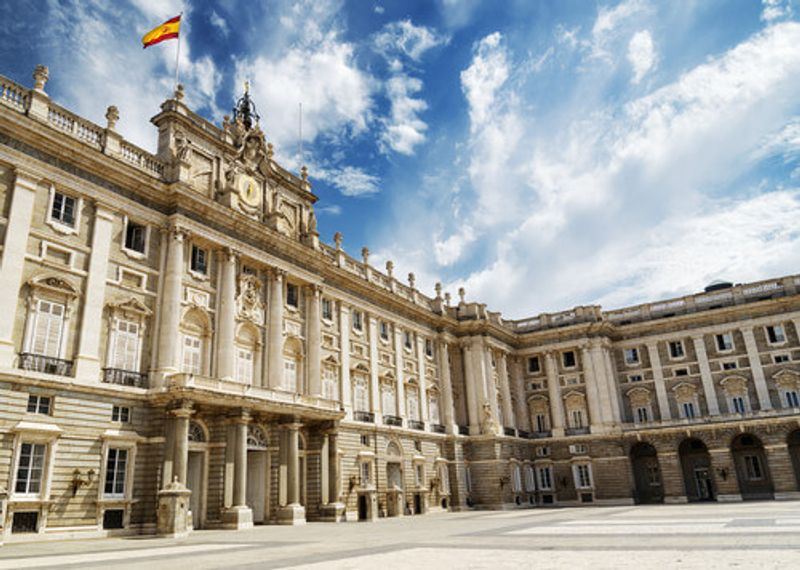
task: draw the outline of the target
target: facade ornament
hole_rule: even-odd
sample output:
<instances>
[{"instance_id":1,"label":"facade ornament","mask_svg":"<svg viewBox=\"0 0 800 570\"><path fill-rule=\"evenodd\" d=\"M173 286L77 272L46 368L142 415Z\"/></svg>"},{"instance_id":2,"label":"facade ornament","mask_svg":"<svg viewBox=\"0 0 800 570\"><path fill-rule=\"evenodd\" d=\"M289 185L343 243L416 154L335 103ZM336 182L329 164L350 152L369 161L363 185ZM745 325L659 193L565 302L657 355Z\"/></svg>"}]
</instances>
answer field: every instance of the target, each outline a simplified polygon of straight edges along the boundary
<instances>
[{"instance_id":1,"label":"facade ornament","mask_svg":"<svg viewBox=\"0 0 800 570\"><path fill-rule=\"evenodd\" d=\"M251 321L257 324L263 324L264 320L264 304L262 300L262 283L255 275L242 274L239 280L239 293L236 299L236 313L238 318Z\"/></svg>"},{"instance_id":2,"label":"facade ornament","mask_svg":"<svg viewBox=\"0 0 800 570\"><path fill-rule=\"evenodd\" d=\"M495 434L497 430L497 424L492 411L491 405L487 400L483 404L482 409L481 432L484 434Z\"/></svg>"},{"instance_id":3,"label":"facade ornament","mask_svg":"<svg viewBox=\"0 0 800 570\"><path fill-rule=\"evenodd\" d=\"M44 92L45 85L49 78L49 70L47 66L40 64L35 67L32 76L34 80L34 89L40 92Z\"/></svg>"},{"instance_id":4,"label":"facade ornament","mask_svg":"<svg viewBox=\"0 0 800 570\"><path fill-rule=\"evenodd\" d=\"M342 233L337 231L334 235L333 237L336 249L341 251L342 247L342 243L343 237Z\"/></svg>"},{"instance_id":5,"label":"facade ornament","mask_svg":"<svg viewBox=\"0 0 800 570\"><path fill-rule=\"evenodd\" d=\"M448 308L450 306L451 302L451 295L449 292L445 292L444 295L445 304Z\"/></svg>"},{"instance_id":6,"label":"facade ornament","mask_svg":"<svg viewBox=\"0 0 800 570\"><path fill-rule=\"evenodd\" d=\"M184 98L185 93L183 84L177 84L174 94L174 98L179 102L183 100Z\"/></svg>"},{"instance_id":7,"label":"facade ornament","mask_svg":"<svg viewBox=\"0 0 800 570\"><path fill-rule=\"evenodd\" d=\"M458 290L458 294L460 299L460 304L465 304L465 288L461 286Z\"/></svg>"},{"instance_id":8,"label":"facade ornament","mask_svg":"<svg viewBox=\"0 0 800 570\"><path fill-rule=\"evenodd\" d=\"M368 265L368 262L370 253L369 249L365 246L363 246L361 252L363 263L364 265Z\"/></svg>"},{"instance_id":9,"label":"facade ornament","mask_svg":"<svg viewBox=\"0 0 800 570\"><path fill-rule=\"evenodd\" d=\"M174 146L173 150L175 159L181 162L188 162L190 157L191 143L181 130L176 130L174 136Z\"/></svg>"},{"instance_id":10,"label":"facade ornament","mask_svg":"<svg viewBox=\"0 0 800 570\"><path fill-rule=\"evenodd\" d=\"M119 112L117 107L112 105L108 107L106 112L105 117L107 121L107 129L111 131L115 130L116 124L120 117Z\"/></svg>"},{"instance_id":11,"label":"facade ornament","mask_svg":"<svg viewBox=\"0 0 800 570\"><path fill-rule=\"evenodd\" d=\"M408 280L410 288L414 289L415 287L415 274L411 271L408 275Z\"/></svg>"},{"instance_id":12,"label":"facade ornament","mask_svg":"<svg viewBox=\"0 0 800 570\"><path fill-rule=\"evenodd\" d=\"M230 116L226 114L223 117L222 128L224 132L228 132L230 129L231 125L230 120Z\"/></svg>"},{"instance_id":13,"label":"facade ornament","mask_svg":"<svg viewBox=\"0 0 800 570\"><path fill-rule=\"evenodd\" d=\"M389 277L393 277L393 275L394 263L390 260L388 260L385 265L386 270L387 274Z\"/></svg>"},{"instance_id":14,"label":"facade ornament","mask_svg":"<svg viewBox=\"0 0 800 570\"><path fill-rule=\"evenodd\" d=\"M308 234L318 234L317 229L317 220L313 209L309 212L308 221Z\"/></svg>"},{"instance_id":15,"label":"facade ornament","mask_svg":"<svg viewBox=\"0 0 800 570\"><path fill-rule=\"evenodd\" d=\"M307 182L308 180L308 170L307 166L303 165L300 170L301 174L301 178L303 182Z\"/></svg>"},{"instance_id":16,"label":"facade ornament","mask_svg":"<svg viewBox=\"0 0 800 570\"><path fill-rule=\"evenodd\" d=\"M441 282L436 282L434 287L437 299L441 299L442 297L442 286Z\"/></svg>"}]
</instances>

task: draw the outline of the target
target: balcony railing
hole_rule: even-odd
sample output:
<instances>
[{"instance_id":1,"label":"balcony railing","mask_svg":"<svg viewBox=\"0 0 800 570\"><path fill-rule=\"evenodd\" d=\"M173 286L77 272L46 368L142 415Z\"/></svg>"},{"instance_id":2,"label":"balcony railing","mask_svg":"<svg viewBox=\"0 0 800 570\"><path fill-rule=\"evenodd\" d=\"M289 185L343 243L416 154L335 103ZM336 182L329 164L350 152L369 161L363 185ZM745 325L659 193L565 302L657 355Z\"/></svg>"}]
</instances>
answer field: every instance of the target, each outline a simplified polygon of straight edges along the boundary
<instances>
[{"instance_id":1,"label":"balcony railing","mask_svg":"<svg viewBox=\"0 0 800 570\"><path fill-rule=\"evenodd\" d=\"M590 427L574 427L570 428L565 428L565 435L569 436L578 435L585 435L590 433Z\"/></svg>"},{"instance_id":2,"label":"balcony railing","mask_svg":"<svg viewBox=\"0 0 800 570\"><path fill-rule=\"evenodd\" d=\"M148 377L147 373L126 370L113 368L104 368L103 382L120 385L127 386L145 388L147 387L147 381Z\"/></svg>"},{"instance_id":3,"label":"balcony railing","mask_svg":"<svg viewBox=\"0 0 800 570\"><path fill-rule=\"evenodd\" d=\"M526 438L530 439L532 437L531 436L530 432L523 430L518 430L517 435L521 438Z\"/></svg>"},{"instance_id":4,"label":"balcony railing","mask_svg":"<svg viewBox=\"0 0 800 570\"><path fill-rule=\"evenodd\" d=\"M413 429L422 431L425 429L424 422L419 421L415 420L408 420L408 425L410 429Z\"/></svg>"},{"instance_id":5,"label":"balcony railing","mask_svg":"<svg viewBox=\"0 0 800 570\"><path fill-rule=\"evenodd\" d=\"M365 411L354 411L353 416L354 420L369 423L374 423L374 413Z\"/></svg>"},{"instance_id":6,"label":"balcony railing","mask_svg":"<svg viewBox=\"0 0 800 570\"><path fill-rule=\"evenodd\" d=\"M505 427L503 429L504 435L512 437L513 437L517 436L515 428Z\"/></svg>"},{"instance_id":7,"label":"balcony railing","mask_svg":"<svg viewBox=\"0 0 800 570\"><path fill-rule=\"evenodd\" d=\"M552 432L548 430L549 431L540 431L532 432L529 437L535 439L548 438L552 436Z\"/></svg>"},{"instance_id":8,"label":"balcony railing","mask_svg":"<svg viewBox=\"0 0 800 570\"><path fill-rule=\"evenodd\" d=\"M458 427L458 433L461 435L469 435L469 430L468 426L464 426L460 425Z\"/></svg>"},{"instance_id":9,"label":"balcony railing","mask_svg":"<svg viewBox=\"0 0 800 570\"><path fill-rule=\"evenodd\" d=\"M72 376L73 361L42 355L29 353L20 353L19 358L19 367L24 370L64 376Z\"/></svg>"},{"instance_id":10,"label":"balcony railing","mask_svg":"<svg viewBox=\"0 0 800 570\"><path fill-rule=\"evenodd\" d=\"M442 433L442 434L446 432L445 427L444 425L438 424L432 424L431 428L434 433Z\"/></svg>"},{"instance_id":11,"label":"balcony railing","mask_svg":"<svg viewBox=\"0 0 800 570\"><path fill-rule=\"evenodd\" d=\"M383 417L385 426L386 425L402 427L404 421L400 417L392 415L384 415Z\"/></svg>"}]
</instances>

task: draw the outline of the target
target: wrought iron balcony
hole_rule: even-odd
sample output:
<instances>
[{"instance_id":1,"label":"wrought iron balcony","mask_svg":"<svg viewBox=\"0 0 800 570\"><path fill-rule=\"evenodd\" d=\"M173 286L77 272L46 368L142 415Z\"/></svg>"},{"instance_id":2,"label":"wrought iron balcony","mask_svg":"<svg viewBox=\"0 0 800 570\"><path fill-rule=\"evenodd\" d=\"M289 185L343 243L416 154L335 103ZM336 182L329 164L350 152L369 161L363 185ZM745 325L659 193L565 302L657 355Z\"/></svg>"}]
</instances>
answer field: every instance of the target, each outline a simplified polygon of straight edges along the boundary
<instances>
[{"instance_id":1,"label":"wrought iron balcony","mask_svg":"<svg viewBox=\"0 0 800 570\"><path fill-rule=\"evenodd\" d=\"M64 376L72 376L73 361L43 355L28 353L19 353L19 367L24 370Z\"/></svg>"},{"instance_id":2,"label":"wrought iron balcony","mask_svg":"<svg viewBox=\"0 0 800 570\"><path fill-rule=\"evenodd\" d=\"M516 432L515 428L504 427L503 429L504 435L514 437L516 436Z\"/></svg>"},{"instance_id":3,"label":"wrought iron balcony","mask_svg":"<svg viewBox=\"0 0 800 570\"><path fill-rule=\"evenodd\" d=\"M365 411L354 411L353 416L354 420L369 423L374 423L374 413Z\"/></svg>"},{"instance_id":4,"label":"wrought iron balcony","mask_svg":"<svg viewBox=\"0 0 800 570\"><path fill-rule=\"evenodd\" d=\"M425 427L423 422L415 420L408 420L408 426L410 429L421 430L419 431L424 431Z\"/></svg>"},{"instance_id":5,"label":"wrought iron balcony","mask_svg":"<svg viewBox=\"0 0 800 570\"><path fill-rule=\"evenodd\" d=\"M518 437L530 439L532 437L531 436L530 432L523 430L518 430L517 433Z\"/></svg>"},{"instance_id":6,"label":"wrought iron balcony","mask_svg":"<svg viewBox=\"0 0 800 570\"><path fill-rule=\"evenodd\" d=\"M575 427L571 428L565 428L565 435L569 436L576 435L584 435L590 433L590 427Z\"/></svg>"},{"instance_id":7,"label":"wrought iron balcony","mask_svg":"<svg viewBox=\"0 0 800 570\"><path fill-rule=\"evenodd\" d=\"M444 433L446 432L445 427L444 425L438 424L432 424L431 428L434 433Z\"/></svg>"},{"instance_id":8,"label":"wrought iron balcony","mask_svg":"<svg viewBox=\"0 0 800 570\"><path fill-rule=\"evenodd\" d=\"M460 425L458 427L458 433L461 435L469 435L469 430L468 426L464 426Z\"/></svg>"},{"instance_id":9,"label":"wrought iron balcony","mask_svg":"<svg viewBox=\"0 0 800 570\"><path fill-rule=\"evenodd\" d=\"M148 376L147 373L126 370L113 368L104 368L103 382L120 385L127 386L146 388Z\"/></svg>"},{"instance_id":10,"label":"wrought iron balcony","mask_svg":"<svg viewBox=\"0 0 800 570\"><path fill-rule=\"evenodd\" d=\"M530 435L531 438L536 439L547 438L552 437L552 432L548 430L549 431L540 431L532 432Z\"/></svg>"},{"instance_id":11,"label":"wrought iron balcony","mask_svg":"<svg viewBox=\"0 0 800 570\"><path fill-rule=\"evenodd\" d=\"M404 421L400 417L392 415L383 415L384 424L386 425L402 427Z\"/></svg>"}]
</instances>

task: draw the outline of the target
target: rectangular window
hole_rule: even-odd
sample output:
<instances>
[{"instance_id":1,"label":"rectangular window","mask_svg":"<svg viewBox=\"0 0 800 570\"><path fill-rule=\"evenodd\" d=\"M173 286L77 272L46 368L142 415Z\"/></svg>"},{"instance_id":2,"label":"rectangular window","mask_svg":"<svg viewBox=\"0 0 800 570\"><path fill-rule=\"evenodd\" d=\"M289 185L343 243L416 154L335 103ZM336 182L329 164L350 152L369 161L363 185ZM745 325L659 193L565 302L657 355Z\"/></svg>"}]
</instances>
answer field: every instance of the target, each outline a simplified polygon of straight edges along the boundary
<instances>
[{"instance_id":1,"label":"rectangular window","mask_svg":"<svg viewBox=\"0 0 800 570\"><path fill-rule=\"evenodd\" d=\"M29 396L27 407L27 412L46 415L49 415L51 411L51 398L46 396L30 395Z\"/></svg>"},{"instance_id":2,"label":"rectangular window","mask_svg":"<svg viewBox=\"0 0 800 570\"><path fill-rule=\"evenodd\" d=\"M65 305L44 300L39 300L37 304L37 310L32 338L31 352L35 354L40 355L58 358L60 355Z\"/></svg>"},{"instance_id":3,"label":"rectangular window","mask_svg":"<svg viewBox=\"0 0 800 570\"><path fill-rule=\"evenodd\" d=\"M104 488L104 494L107 496L124 497L125 493L126 472L128 455L128 450L123 449L109 448L106 466L106 474Z\"/></svg>"},{"instance_id":4,"label":"rectangular window","mask_svg":"<svg viewBox=\"0 0 800 570\"><path fill-rule=\"evenodd\" d=\"M535 478L533 468L529 465L525 465L525 483L526 491L531 492L535 491Z\"/></svg>"},{"instance_id":5,"label":"rectangular window","mask_svg":"<svg viewBox=\"0 0 800 570\"><path fill-rule=\"evenodd\" d=\"M208 255L206 250L201 248L196 245L192 245L191 252L190 268L194 272L205 275L208 269Z\"/></svg>"},{"instance_id":6,"label":"rectangular window","mask_svg":"<svg viewBox=\"0 0 800 570\"><path fill-rule=\"evenodd\" d=\"M684 357L685 355L684 349L682 341L672 341L668 343L670 357L674 359L679 359Z\"/></svg>"},{"instance_id":7,"label":"rectangular window","mask_svg":"<svg viewBox=\"0 0 800 570\"><path fill-rule=\"evenodd\" d=\"M333 305L331 299L322 298L322 318L329 321L333 320Z\"/></svg>"},{"instance_id":8,"label":"rectangular window","mask_svg":"<svg viewBox=\"0 0 800 570\"><path fill-rule=\"evenodd\" d=\"M201 374L201 349L202 343L200 338L190 335L184 335L183 350L183 356L182 360L183 364L183 372L191 374Z\"/></svg>"},{"instance_id":9,"label":"rectangular window","mask_svg":"<svg viewBox=\"0 0 800 570\"><path fill-rule=\"evenodd\" d=\"M295 392L297 391L297 363L294 359L286 358L284 361L284 389L288 391Z\"/></svg>"},{"instance_id":10,"label":"rectangular window","mask_svg":"<svg viewBox=\"0 0 800 570\"><path fill-rule=\"evenodd\" d=\"M548 425L547 418L546 414L541 413L536 415L535 419L536 427L536 432L541 433L548 431Z\"/></svg>"},{"instance_id":11,"label":"rectangular window","mask_svg":"<svg viewBox=\"0 0 800 570\"><path fill-rule=\"evenodd\" d=\"M775 325L766 327L767 337L770 344L780 344L786 341L785 333L782 325Z\"/></svg>"},{"instance_id":12,"label":"rectangular window","mask_svg":"<svg viewBox=\"0 0 800 570\"><path fill-rule=\"evenodd\" d=\"M660 474L658 465L651 465L653 464L647 466L647 474L648 482L650 486L660 486L661 484Z\"/></svg>"},{"instance_id":13,"label":"rectangular window","mask_svg":"<svg viewBox=\"0 0 800 570\"><path fill-rule=\"evenodd\" d=\"M424 465L420 464L416 464L415 469L415 481L417 486L419 487L424 485Z\"/></svg>"},{"instance_id":14,"label":"rectangular window","mask_svg":"<svg viewBox=\"0 0 800 570\"><path fill-rule=\"evenodd\" d=\"M361 486L367 486L371 485L371 464L368 462L361 462Z\"/></svg>"},{"instance_id":15,"label":"rectangular window","mask_svg":"<svg viewBox=\"0 0 800 570\"><path fill-rule=\"evenodd\" d=\"M684 377L689 375L689 373L688 369L684 368L674 369L674 375L677 377Z\"/></svg>"},{"instance_id":16,"label":"rectangular window","mask_svg":"<svg viewBox=\"0 0 800 570\"><path fill-rule=\"evenodd\" d=\"M742 414L746 412L745 402L743 396L733 396L730 400L731 406L731 412L736 413Z\"/></svg>"},{"instance_id":17,"label":"rectangular window","mask_svg":"<svg viewBox=\"0 0 800 570\"><path fill-rule=\"evenodd\" d=\"M408 331L404 331L403 336L404 342L404 346L406 349L411 350L413 346L412 333Z\"/></svg>"},{"instance_id":18,"label":"rectangular window","mask_svg":"<svg viewBox=\"0 0 800 570\"><path fill-rule=\"evenodd\" d=\"M426 356L431 357L433 357L434 353L433 343L431 339L425 339L425 352Z\"/></svg>"},{"instance_id":19,"label":"rectangular window","mask_svg":"<svg viewBox=\"0 0 800 570\"><path fill-rule=\"evenodd\" d=\"M339 400L338 391L338 381L336 375L336 370L327 366L323 372L323 397L330 400Z\"/></svg>"},{"instance_id":20,"label":"rectangular window","mask_svg":"<svg viewBox=\"0 0 800 570\"><path fill-rule=\"evenodd\" d=\"M253 356L253 351L243 348L237 348L236 355L236 381L244 384L251 385L253 380L253 371L254 367Z\"/></svg>"},{"instance_id":21,"label":"rectangular window","mask_svg":"<svg viewBox=\"0 0 800 570\"><path fill-rule=\"evenodd\" d=\"M649 411L647 407L637 407L635 411L636 423L645 423L649 421Z\"/></svg>"},{"instance_id":22,"label":"rectangular window","mask_svg":"<svg viewBox=\"0 0 800 570\"><path fill-rule=\"evenodd\" d=\"M552 466L545 466L537 468L540 489L545 490L552 490Z\"/></svg>"},{"instance_id":23,"label":"rectangular window","mask_svg":"<svg viewBox=\"0 0 800 570\"><path fill-rule=\"evenodd\" d=\"M352 325L354 330L359 331L363 331L363 312L353 309L352 312Z\"/></svg>"},{"instance_id":24,"label":"rectangular window","mask_svg":"<svg viewBox=\"0 0 800 570\"><path fill-rule=\"evenodd\" d=\"M562 354L562 361L564 368L570 368L575 367L576 363L575 352L573 351L567 351Z\"/></svg>"},{"instance_id":25,"label":"rectangular window","mask_svg":"<svg viewBox=\"0 0 800 570\"><path fill-rule=\"evenodd\" d=\"M718 352L725 352L730 351L734 348L733 341L733 335L730 333L724 333L722 334L718 334L715 336L717 348Z\"/></svg>"},{"instance_id":26,"label":"rectangular window","mask_svg":"<svg viewBox=\"0 0 800 570\"><path fill-rule=\"evenodd\" d=\"M637 348L629 348L624 350L625 363L629 365L638 364L640 360L639 359L639 352Z\"/></svg>"},{"instance_id":27,"label":"rectangular window","mask_svg":"<svg viewBox=\"0 0 800 570\"><path fill-rule=\"evenodd\" d=\"M571 412L571 420L573 428L582 428L584 425L583 410L579 409L573 409Z\"/></svg>"},{"instance_id":28,"label":"rectangular window","mask_svg":"<svg viewBox=\"0 0 800 570\"><path fill-rule=\"evenodd\" d=\"M130 421L130 409L127 407L114 405L112 408L112 422L127 423Z\"/></svg>"},{"instance_id":29,"label":"rectangular window","mask_svg":"<svg viewBox=\"0 0 800 570\"><path fill-rule=\"evenodd\" d=\"M528 373L533 374L540 372L541 368L540 365L540 361L538 356L532 356L527 359L527 367Z\"/></svg>"},{"instance_id":30,"label":"rectangular window","mask_svg":"<svg viewBox=\"0 0 800 570\"><path fill-rule=\"evenodd\" d=\"M144 254L146 246L146 226L128 221L126 225L125 238L125 248L132 251Z\"/></svg>"},{"instance_id":31,"label":"rectangular window","mask_svg":"<svg viewBox=\"0 0 800 570\"><path fill-rule=\"evenodd\" d=\"M779 355L774 355L773 359L775 364L789 362L790 358L788 354L777 354Z\"/></svg>"},{"instance_id":32,"label":"rectangular window","mask_svg":"<svg viewBox=\"0 0 800 570\"><path fill-rule=\"evenodd\" d=\"M729 370L736 369L737 367L737 363L732 361L728 362L723 362L722 365L722 369L725 370Z\"/></svg>"},{"instance_id":33,"label":"rectangular window","mask_svg":"<svg viewBox=\"0 0 800 570\"><path fill-rule=\"evenodd\" d=\"M800 400L798 396L798 392L794 390L789 390L785 392L785 400L788 408L796 408L800 407Z\"/></svg>"},{"instance_id":34,"label":"rectangular window","mask_svg":"<svg viewBox=\"0 0 800 570\"><path fill-rule=\"evenodd\" d=\"M682 416L684 418L691 419L695 417L695 410L693 402L685 402L681 404Z\"/></svg>"},{"instance_id":35,"label":"rectangular window","mask_svg":"<svg viewBox=\"0 0 800 570\"><path fill-rule=\"evenodd\" d=\"M747 476L748 480L761 480L763 477L763 471L760 462L760 458L756 455L746 455L744 457Z\"/></svg>"},{"instance_id":36,"label":"rectangular window","mask_svg":"<svg viewBox=\"0 0 800 570\"><path fill-rule=\"evenodd\" d=\"M389 336L389 325L385 321L381 321L379 325L380 335L381 339L386 340L388 340Z\"/></svg>"},{"instance_id":37,"label":"rectangular window","mask_svg":"<svg viewBox=\"0 0 800 570\"><path fill-rule=\"evenodd\" d=\"M297 308L299 305L299 293L297 285L291 283L287 283L286 290L286 305Z\"/></svg>"},{"instance_id":38,"label":"rectangular window","mask_svg":"<svg viewBox=\"0 0 800 570\"><path fill-rule=\"evenodd\" d=\"M116 320L116 326L113 332L112 351L110 362L110 367L116 369L137 372L139 371L139 350L140 346L139 323L122 319Z\"/></svg>"},{"instance_id":39,"label":"rectangular window","mask_svg":"<svg viewBox=\"0 0 800 570\"><path fill-rule=\"evenodd\" d=\"M546 457L550 455L550 450L549 446L544 446L542 447L537 447L536 450L536 456L539 457Z\"/></svg>"},{"instance_id":40,"label":"rectangular window","mask_svg":"<svg viewBox=\"0 0 800 570\"><path fill-rule=\"evenodd\" d=\"M44 444L26 443L20 444L20 453L15 486L15 492L22 494L36 494L40 493L44 469L46 447Z\"/></svg>"},{"instance_id":41,"label":"rectangular window","mask_svg":"<svg viewBox=\"0 0 800 570\"><path fill-rule=\"evenodd\" d=\"M639 382L643 381L643 379L642 375L638 374L632 374L634 375L629 375L628 378L629 382Z\"/></svg>"},{"instance_id":42,"label":"rectangular window","mask_svg":"<svg viewBox=\"0 0 800 570\"><path fill-rule=\"evenodd\" d=\"M370 436L367 434L361 434L360 437L360 441L361 445L365 447L369 447L371 445Z\"/></svg>"},{"instance_id":43,"label":"rectangular window","mask_svg":"<svg viewBox=\"0 0 800 570\"><path fill-rule=\"evenodd\" d=\"M579 464L574 466L574 475L576 488L583 489L587 489L592 487L591 470L589 464Z\"/></svg>"},{"instance_id":44,"label":"rectangular window","mask_svg":"<svg viewBox=\"0 0 800 570\"><path fill-rule=\"evenodd\" d=\"M76 205L76 199L65 195L59 192L55 192L53 198L53 203L51 213L51 219L69 227L75 227Z\"/></svg>"}]
</instances>

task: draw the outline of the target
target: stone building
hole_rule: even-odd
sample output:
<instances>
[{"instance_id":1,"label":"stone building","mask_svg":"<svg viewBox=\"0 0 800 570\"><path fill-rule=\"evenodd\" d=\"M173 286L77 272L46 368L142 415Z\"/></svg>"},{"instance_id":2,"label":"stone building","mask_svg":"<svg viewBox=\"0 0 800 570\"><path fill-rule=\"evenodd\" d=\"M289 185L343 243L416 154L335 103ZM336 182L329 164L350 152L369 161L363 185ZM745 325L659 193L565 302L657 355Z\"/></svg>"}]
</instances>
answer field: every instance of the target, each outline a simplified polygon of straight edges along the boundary
<instances>
[{"instance_id":1,"label":"stone building","mask_svg":"<svg viewBox=\"0 0 800 570\"><path fill-rule=\"evenodd\" d=\"M110 106L103 128L69 112L46 95L47 69L39 66L31 90L0 76L0 499L4 540L157 532L174 536L199 528L371 519L444 510L800 497L800 275L741 285L717 283L695 295L611 311L590 305L513 322L464 297L453 300L438 287L432 297L396 277L389 262L384 272L370 265L366 247L358 260L345 254L339 233L331 246L319 241L314 210L316 200L304 169L296 176L277 164L247 92L220 128L189 110L180 87L151 120L159 132L155 156L125 141L115 129L120 114Z\"/></svg>"}]
</instances>

